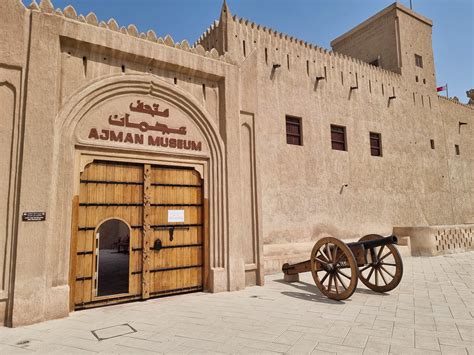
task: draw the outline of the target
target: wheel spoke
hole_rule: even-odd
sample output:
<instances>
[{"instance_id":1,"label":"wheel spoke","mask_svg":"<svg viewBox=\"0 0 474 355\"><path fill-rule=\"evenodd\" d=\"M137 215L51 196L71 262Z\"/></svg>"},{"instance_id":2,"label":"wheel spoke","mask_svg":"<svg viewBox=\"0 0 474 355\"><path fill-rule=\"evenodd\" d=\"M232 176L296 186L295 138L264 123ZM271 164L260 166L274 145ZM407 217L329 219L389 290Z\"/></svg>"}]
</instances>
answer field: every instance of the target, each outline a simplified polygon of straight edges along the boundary
<instances>
[{"instance_id":1,"label":"wheel spoke","mask_svg":"<svg viewBox=\"0 0 474 355\"><path fill-rule=\"evenodd\" d=\"M385 245L382 245L378 252L377 256L377 260L381 258L380 257L382 254L383 248L384 250Z\"/></svg>"},{"instance_id":2,"label":"wheel spoke","mask_svg":"<svg viewBox=\"0 0 474 355\"><path fill-rule=\"evenodd\" d=\"M380 265L383 265L396 267L397 265L394 263L387 263L381 262Z\"/></svg>"},{"instance_id":3,"label":"wheel spoke","mask_svg":"<svg viewBox=\"0 0 474 355\"><path fill-rule=\"evenodd\" d=\"M370 264L368 264L368 265L358 271L362 272L366 270L371 267L373 266Z\"/></svg>"},{"instance_id":4,"label":"wheel spoke","mask_svg":"<svg viewBox=\"0 0 474 355\"><path fill-rule=\"evenodd\" d=\"M344 289L345 291L347 288L347 287L343 281L340 277L339 275L339 271L337 271L336 274L336 276L339 281Z\"/></svg>"},{"instance_id":5,"label":"wheel spoke","mask_svg":"<svg viewBox=\"0 0 474 355\"><path fill-rule=\"evenodd\" d=\"M323 284L326 279L330 274L331 273L326 272L325 276L321 279L320 283Z\"/></svg>"},{"instance_id":6,"label":"wheel spoke","mask_svg":"<svg viewBox=\"0 0 474 355\"><path fill-rule=\"evenodd\" d=\"M342 251L341 253L337 259L334 263L335 265L339 263L344 256L345 258L345 255Z\"/></svg>"},{"instance_id":7,"label":"wheel spoke","mask_svg":"<svg viewBox=\"0 0 474 355\"><path fill-rule=\"evenodd\" d=\"M329 277L329 282L327 290L328 288L328 292L332 291L331 290L332 282L332 277L333 279L332 273Z\"/></svg>"},{"instance_id":8,"label":"wheel spoke","mask_svg":"<svg viewBox=\"0 0 474 355\"><path fill-rule=\"evenodd\" d=\"M325 252L328 258L329 262L330 262L334 261L332 259L331 253L329 248L329 244L328 242L325 246Z\"/></svg>"},{"instance_id":9,"label":"wheel spoke","mask_svg":"<svg viewBox=\"0 0 474 355\"><path fill-rule=\"evenodd\" d=\"M388 284L385 278L385 277L380 269L376 270L379 272L381 277L382 277L382 279L386 286Z\"/></svg>"},{"instance_id":10,"label":"wheel spoke","mask_svg":"<svg viewBox=\"0 0 474 355\"><path fill-rule=\"evenodd\" d=\"M338 273L350 280L351 280L351 277L350 277L339 269L338 268Z\"/></svg>"},{"instance_id":11,"label":"wheel spoke","mask_svg":"<svg viewBox=\"0 0 474 355\"><path fill-rule=\"evenodd\" d=\"M337 245L334 245L334 247L332 259L334 261L336 260L337 252L338 248Z\"/></svg>"},{"instance_id":12,"label":"wheel spoke","mask_svg":"<svg viewBox=\"0 0 474 355\"><path fill-rule=\"evenodd\" d=\"M389 250L390 251L378 260L379 262L383 260L387 257L393 253Z\"/></svg>"},{"instance_id":13,"label":"wheel spoke","mask_svg":"<svg viewBox=\"0 0 474 355\"><path fill-rule=\"evenodd\" d=\"M372 268L369 273L366 279L370 282L370 279L375 269L375 268L372 267Z\"/></svg>"},{"instance_id":14,"label":"wheel spoke","mask_svg":"<svg viewBox=\"0 0 474 355\"><path fill-rule=\"evenodd\" d=\"M318 256L318 252L319 252L321 257L325 260L326 260L325 262L326 264L330 262L329 261L326 256L325 256L321 250L320 248L316 253L315 258L319 257Z\"/></svg>"},{"instance_id":15,"label":"wheel spoke","mask_svg":"<svg viewBox=\"0 0 474 355\"><path fill-rule=\"evenodd\" d=\"M338 278L333 275L335 290L336 290L336 294L339 294L337 279ZM338 273L334 274L337 275L337 274Z\"/></svg>"},{"instance_id":16,"label":"wheel spoke","mask_svg":"<svg viewBox=\"0 0 474 355\"><path fill-rule=\"evenodd\" d=\"M321 263L326 264L324 265L328 264L328 262L321 259L317 257L315 257L315 260L320 262Z\"/></svg>"},{"instance_id":17,"label":"wheel spoke","mask_svg":"<svg viewBox=\"0 0 474 355\"><path fill-rule=\"evenodd\" d=\"M390 273L390 272L385 269L383 265L380 265L381 270L382 270L386 273L392 277L393 280L395 277L395 276Z\"/></svg>"},{"instance_id":18,"label":"wheel spoke","mask_svg":"<svg viewBox=\"0 0 474 355\"><path fill-rule=\"evenodd\" d=\"M375 273L375 285L378 286L378 271L375 267L374 269L375 271L374 275Z\"/></svg>"}]
</instances>

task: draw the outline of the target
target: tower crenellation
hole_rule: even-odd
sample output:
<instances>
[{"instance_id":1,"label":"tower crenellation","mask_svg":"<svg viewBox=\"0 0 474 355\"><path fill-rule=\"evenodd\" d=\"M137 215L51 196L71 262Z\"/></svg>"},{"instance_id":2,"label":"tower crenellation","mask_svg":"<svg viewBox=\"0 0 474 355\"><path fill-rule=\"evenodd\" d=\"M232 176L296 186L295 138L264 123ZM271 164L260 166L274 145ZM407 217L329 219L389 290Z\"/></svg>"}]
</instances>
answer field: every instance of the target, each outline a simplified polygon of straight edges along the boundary
<instances>
[{"instance_id":1,"label":"tower crenellation","mask_svg":"<svg viewBox=\"0 0 474 355\"><path fill-rule=\"evenodd\" d=\"M211 58L220 60L229 63L233 63L233 59L228 55L222 55L212 47L206 51L200 42L208 37L219 29L219 21L215 21L197 43L191 47L187 41L175 42L170 35L166 35L164 38L158 37L152 29L145 32L140 32L134 23L127 26L120 26L115 19L111 18L106 22L98 19L95 13L90 12L85 16L82 14L78 14L72 5L68 5L62 10L58 8L56 10L51 0L41 0L39 4L34 0L27 7L30 11L34 11L54 16L63 17L68 20L77 21L89 25L109 30L150 42L156 43L161 45L165 45ZM21 5L24 7L20 0Z\"/></svg>"},{"instance_id":2,"label":"tower crenellation","mask_svg":"<svg viewBox=\"0 0 474 355\"><path fill-rule=\"evenodd\" d=\"M242 17L235 15L231 15L226 4L222 7L226 9L226 14L221 13L220 21L211 32L206 32L196 43L204 46L208 51L215 47L221 55L225 52L220 44L216 40L215 32L224 32L221 25L223 17L227 20L224 37L221 33L221 38L225 38L226 44L228 47L227 51L240 62L254 50L258 48L278 56L284 51L293 63L298 59L304 59L297 56L308 58L303 61L308 61L308 66L313 57L318 57L318 61L326 62L330 62L332 57L338 59L333 63L337 70L344 71L348 64L353 65L355 71L367 70L375 75L380 77L380 80L400 80L400 73L378 66L373 65L364 60L339 51L329 50L275 30L266 26L260 25ZM212 40L208 39L212 36Z\"/></svg>"}]
</instances>

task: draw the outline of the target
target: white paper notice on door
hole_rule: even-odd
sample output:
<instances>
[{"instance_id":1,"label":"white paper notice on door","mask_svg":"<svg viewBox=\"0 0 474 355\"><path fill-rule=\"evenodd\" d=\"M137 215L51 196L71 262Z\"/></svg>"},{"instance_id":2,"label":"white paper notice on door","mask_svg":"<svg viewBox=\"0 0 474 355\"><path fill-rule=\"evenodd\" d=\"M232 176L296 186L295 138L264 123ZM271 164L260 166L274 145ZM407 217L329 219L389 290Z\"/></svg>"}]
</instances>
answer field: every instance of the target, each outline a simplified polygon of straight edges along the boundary
<instances>
[{"instance_id":1,"label":"white paper notice on door","mask_svg":"<svg viewBox=\"0 0 474 355\"><path fill-rule=\"evenodd\" d=\"M185 220L184 210L168 210L168 223L173 222L184 222Z\"/></svg>"}]
</instances>

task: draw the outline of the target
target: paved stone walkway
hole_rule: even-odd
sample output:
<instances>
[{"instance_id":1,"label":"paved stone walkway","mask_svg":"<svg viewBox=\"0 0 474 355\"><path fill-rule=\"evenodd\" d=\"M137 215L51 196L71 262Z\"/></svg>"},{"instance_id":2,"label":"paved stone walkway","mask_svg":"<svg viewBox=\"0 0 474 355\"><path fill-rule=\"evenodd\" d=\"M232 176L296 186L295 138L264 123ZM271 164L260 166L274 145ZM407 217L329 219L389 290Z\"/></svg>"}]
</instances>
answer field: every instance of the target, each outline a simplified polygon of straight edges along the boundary
<instances>
[{"instance_id":1,"label":"paved stone walkway","mask_svg":"<svg viewBox=\"0 0 474 355\"><path fill-rule=\"evenodd\" d=\"M351 299L341 302L330 301L321 295L313 283L310 274L305 274L300 283L290 284L282 282L282 274L267 276L265 287L252 287L238 292L214 294L199 293L151 300L76 312L67 318L14 329L0 328L0 354L37 352L62 354L95 352L104 353L217 353L362 354L473 354L474 310L474 252L429 258L405 258L404 276L401 285L389 294L376 294L368 290L361 284Z\"/></svg>"}]
</instances>

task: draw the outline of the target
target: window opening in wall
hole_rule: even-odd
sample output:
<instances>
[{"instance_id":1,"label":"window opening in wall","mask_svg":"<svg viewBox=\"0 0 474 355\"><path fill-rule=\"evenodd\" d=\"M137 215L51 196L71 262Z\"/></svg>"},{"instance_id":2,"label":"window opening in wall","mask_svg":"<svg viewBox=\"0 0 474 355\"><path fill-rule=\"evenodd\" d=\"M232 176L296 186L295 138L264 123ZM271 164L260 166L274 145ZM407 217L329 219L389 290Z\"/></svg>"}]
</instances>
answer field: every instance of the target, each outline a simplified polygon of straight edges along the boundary
<instances>
[{"instance_id":1,"label":"window opening in wall","mask_svg":"<svg viewBox=\"0 0 474 355\"><path fill-rule=\"evenodd\" d=\"M325 65L324 67L324 77L327 82L327 69Z\"/></svg>"},{"instance_id":2,"label":"window opening in wall","mask_svg":"<svg viewBox=\"0 0 474 355\"><path fill-rule=\"evenodd\" d=\"M83 61L83 69L84 77L87 77L87 57L84 56L82 59Z\"/></svg>"},{"instance_id":3,"label":"window opening in wall","mask_svg":"<svg viewBox=\"0 0 474 355\"><path fill-rule=\"evenodd\" d=\"M302 145L302 138L301 119L300 117L296 117L287 115L285 116L286 120L286 130L287 144L296 145Z\"/></svg>"},{"instance_id":4,"label":"window opening in wall","mask_svg":"<svg viewBox=\"0 0 474 355\"><path fill-rule=\"evenodd\" d=\"M421 97L422 106L424 106L424 98L422 94Z\"/></svg>"},{"instance_id":5,"label":"window opening in wall","mask_svg":"<svg viewBox=\"0 0 474 355\"><path fill-rule=\"evenodd\" d=\"M343 86L344 84L344 78L342 70L341 72L341 82Z\"/></svg>"},{"instance_id":6,"label":"window opening in wall","mask_svg":"<svg viewBox=\"0 0 474 355\"><path fill-rule=\"evenodd\" d=\"M246 55L246 44L244 39L243 41L243 52L244 58Z\"/></svg>"},{"instance_id":7,"label":"window opening in wall","mask_svg":"<svg viewBox=\"0 0 474 355\"><path fill-rule=\"evenodd\" d=\"M265 63L268 64L268 50L269 49L265 48Z\"/></svg>"},{"instance_id":8,"label":"window opening in wall","mask_svg":"<svg viewBox=\"0 0 474 355\"><path fill-rule=\"evenodd\" d=\"M428 96L429 103L430 109L431 107L431 100L430 96Z\"/></svg>"},{"instance_id":9,"label":"window opening in wall","mask_svg":"<svg viewBox=\"0 0 474 355\"><path fill-rule=\"evenodd\" d=\"M381 86L382 90L382 94L384 97L384 85L382 82Z\"/></svg>"},{"instance_id":10,"label":"window opening in wall","mask_svg":"<svg viewBox=\"0 0 474 355\"><path fill-rule=\"evenodd\" d=\"M204 84L202 84L202 87L203 99L206 100L206 85Z\"/></svg>"},{"instance_id":11,"label":"window opening in wall","mask_svg":"<svg viewBox=\"0 0 474 355\"><path fill-rule=\"evenodd\" d=\"M346 129L344 126L332 125L330 126L331 132L331 141L332 149L335 150L347 151L346 136Z\"/></svg>"},{"instance_id":12,"label":"window opening in wall","mask_svg":"<svg viewBox=\"0 0 474 355\"><path fill-rule=\"evenodd\" d=\"M369 132L371 156L377 156L381 157L382 156L381 133Z\"/></svg>"},{"instance_id":13,"label":"window opening in wall","mask_svg":"<svg viewBox=\"0 0 474 355\"><path fill-rule=\"evenodd\" d=\"M174 77L174 84L177 85L178 81L176 77Z\"/></svg>"},{"instance_id":14,"label":"window opening in wall","mask_svg":"<svg viewBox=\"0 0 474 355\"><path fill-rule=\"evenodd\" d=\"M423 84L426 84L426 79L424 77L423 82Z\"/></svg>"},{"instance_id":15,"label":"window opening in wall","mask_svg":"<svg viewBox=\"0 0 474 355\"><path fill-rule=\"evenodd\" d=\"M415 105L416 103L415 93L413 91L413 101Z\"/></svg>"},{"instance_id":16,"label":"window opening in wall","mask_svg":"<svg viewBox=\"0 0 474 355\"><path fill-rule=\"evenodd\" d=\"M456 144L455 147L455 151L456 155L460 155L460 149L459 145Z\"/></svg>"},{"instance_id":17,"label":"window opening in wall","mask_svg":"<svg viewBox=\"0 0 474 355\"><path fill-rule=\"evenodd\" d=\"M306 63L306 68L307 74L309 77L309 60L307 60Z\"/></svg>"},{"instance_id":18,"label":"window opening in wall","mask_svg":"<svg viewBox=\"0 0 474 355\"><path fill-rule=\"evenodd\" d=\"M430 143L431 149L435 149L435 144L434 139L430 139Z\"/></svg>"},{"instance_id":19,"label":"window opening in wall","mask_svg":"<svg viewBox=\"0 0 474 355\"><path fill-rule=\"evenodd\" d=\"M288 53L287 55L287 67L289 71L290 69L290 57Z\"/></svg>"},{"instance_id":20,"label":"window opening in wall","mask_svg":"<svg viewBox=\"0 0 474 355\"><path fill-rule=\"evenodd\" d=\"M419 79L417 75L415 78L416 82L419 82Z\"/></svg>"},{"instance_id":21,"label":"window opening in wall","mask_svg":"<svg viewBox=\"0 0 474 355\"><path fill-rule=\"evenodd\" d=\"M126 70L125 65L122 65L121 68L122 73L125 73Z\"/></svg>"},{"instance_id":22,"label":"window opening in wall","mask_svg":"<svg viewBox=\"0 0 474 355\"><path fill-rule=\"evenodd\" d=\"M369 80L369 93L372 93L371 82L371 80Z\"/></svg>"},{"instance_id":23,"label":"window opening in wall","mask_svg":"<svg viewBox=\"0 0 474 355\"><path fill-rule=\"evenodd\" d=\"M375 66L375 67L379 67L379 59L376 59L371 62L368 64Z\"/></svg>"},{"instance_id":24,"label":"window opening in wall","mask_svg":"<svg viewBox=\"0 0 474 355\"><path fill-rule=\"evenodd\" d=\"M423 68L423 63L422 56L415 54L415 65L418 67Z\"/></svg>"}]
</instances>

